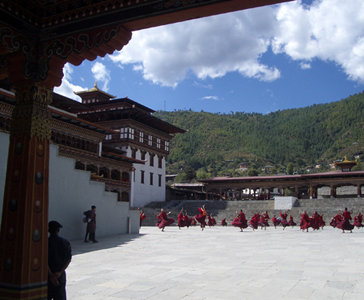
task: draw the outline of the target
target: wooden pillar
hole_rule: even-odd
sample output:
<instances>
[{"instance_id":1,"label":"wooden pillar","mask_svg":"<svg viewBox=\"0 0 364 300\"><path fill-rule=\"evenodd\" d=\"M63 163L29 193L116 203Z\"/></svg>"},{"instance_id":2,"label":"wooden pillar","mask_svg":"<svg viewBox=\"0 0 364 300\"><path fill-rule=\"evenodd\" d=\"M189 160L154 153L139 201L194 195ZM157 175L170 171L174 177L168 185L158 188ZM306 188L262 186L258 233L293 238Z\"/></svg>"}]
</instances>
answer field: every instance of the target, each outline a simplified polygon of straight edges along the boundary
<instances>
[{"instance_id":1,"label":"wooden pillar","mask_svg":"<svg viewBox=\"0 0 364 300\"><path fill-rule=\"evenodd\" d=\"M265 187L264 190L264 200L268 200L265 198L267 198L266 189Z\"/></svg>"},{"instance_id":2,"label":"wooden pillar","mask_svg":"<svg viewBox=\"0 0 364 300\"><path fill-rule=\"evenodd\" d=\"M220 193L220 200L222 200L223 196L222 198L223 193L221 187L219 191Z\"/></svg>"},{"instance_id":3,"label":"wooden pillar","mask_svg":"<svg viewBox=\"0 0 364 300\"><path fill-rule=\"evenodd\" d=\"M205 195L205 200L208 200L209 192L208 194L208 190L206 187L206 193L205 191L206 197Z\"/></svg>"},{"instance_id":4,"label":"wooden pillar","mask_svg":"<svg viewBox=\"0 0 364 300\"><path fill-rule=\"evenodd\" d=\"M17 103L13 112L5 187L2 218L0 240L0 294L2 299L47 299L48 257L48 192L49 170L49 142L51 135L50 121L51 117L48 106L52 98L52 90L42 85L33 83L34 84L18 84L15 95Z\"/></svg>"},{"instance_id":5,"label":"wooden pillar","mask_svg":"<svg viewBox=\"0 0 364 300\"><path fill-rule=\"evenodd\" d=\"M313 199L313 187L314 186L310 185L310 191L309 189L310 195L310 199Z\"/></svg>"}]
</instances>

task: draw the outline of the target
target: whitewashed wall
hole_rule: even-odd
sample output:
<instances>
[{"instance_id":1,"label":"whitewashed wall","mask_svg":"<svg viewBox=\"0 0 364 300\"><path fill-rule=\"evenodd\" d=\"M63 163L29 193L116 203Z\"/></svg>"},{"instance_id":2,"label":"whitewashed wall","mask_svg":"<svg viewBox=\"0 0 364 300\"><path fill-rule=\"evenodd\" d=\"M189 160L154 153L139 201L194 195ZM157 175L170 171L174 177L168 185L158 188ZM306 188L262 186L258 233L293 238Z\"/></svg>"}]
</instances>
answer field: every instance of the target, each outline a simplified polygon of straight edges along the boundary
<instances>
[{"instance_id":1,"label":"whitewashed wall","mask_svg":"<svg viewBox=\"0 0 364 300\"><path fill-rule=\"evenodd\" d=\"M111 235L128 233L129 228L128 223L128 218L131 218L131 233L139 233L139 212L129 210L129 203L118 202L116 193L105 192L103 183L94 182L90 180L90 173L85 171L75 169L75 160L69 158L58 156L58 146L50 145L50 164L49 168L50 172L49 191L49 220L56 220L62 224L61 236L70 240L83 239L85 234L86 226L82 221L83 216L83 212L90 209L92 204L96 206L97 221L96 238ZM8 148L5 143L9 144L7 134L0 133L0 195L1 211L2 207Z\"/></svg>"},{"instance_id":2,"label":"whitewashed wall","mask_svg":"<svg viewBox=\"0 0 364 300\"><path fill-rule=\"evenodd\" d=\"M147 204L151 202L164 202L166 197L165 182L165 158L163 158L162 164L162 168L158 168L158 158L156 154L154 157L154 165L152 168L150 165L150 157L148 151L144 158L148 161L144 164L134 164L135 170L131 177L131 193L130 198L131 206L136 207L142 207ZM136 159L141 159L141 153L139 149L136 154ZM142 169L144 172L144 184L141 183L141 173ZM152 171L153 175L153 185L150 185L150 174ZM127 155L129 157L131 157L131 150L128 146ZM161 186L158 185L159 182L158 175L161 175Z\"/></svg>"}]
</instances>

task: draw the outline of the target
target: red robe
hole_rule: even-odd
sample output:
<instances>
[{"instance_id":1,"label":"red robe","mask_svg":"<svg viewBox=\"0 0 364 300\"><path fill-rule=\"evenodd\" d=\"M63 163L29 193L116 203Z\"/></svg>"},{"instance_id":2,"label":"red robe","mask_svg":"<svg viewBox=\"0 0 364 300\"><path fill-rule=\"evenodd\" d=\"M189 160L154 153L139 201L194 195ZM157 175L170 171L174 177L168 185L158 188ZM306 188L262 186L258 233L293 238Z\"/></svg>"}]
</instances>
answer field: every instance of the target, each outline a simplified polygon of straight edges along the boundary
<instances>
[{"instance_id":1,"label":"red robe","mask_svg":"<svg viewBox=\"0 0 364 300\"><path fill-rule=\"evenodd\" d=\"M339 223L337 224L337 228L338 228L344 231L345 230L350 230L350 231L355 228L354 227L350 222L351 218L351 213L347 211L344 211L342 215L343 215L343 220Z\"/></svg>"},{"instance_id":2,"label":"red robe","mask_svg":"<svg viewBox=\"0 0 364 300\"><path fill-rule=\"evenodd\" d=\"M215 218L208 216L206 217L208 218L207 225L209 225L211 228L211 226L215 226L216 224Z\"/></svg>"},{"instance_id":3,"label":"red robe","mask_svg":"<svg viewBox=\"0 0 364 300\"><path fill-rule=\"evenodd\" d=\"M300 227L302 230L307 229L310 227L310 219L308 215L306 214L308 213L305 213L301 215L301 218Z\"/></svg>"},{"instance_id":4,"label":"red robe","mask_svg":"<svg viewBox=\"0 0 364 300\"><path fill-rule=\"evenodd\" d=\"M257 229L259 224L260 217L259 213L255 213L257 214L254 214L249 223L250 225L253 229Z\"/></svg>"},{"instance_id":5,"label":"red robe","mask_svg":"<svg viewBox=\"0 0 364 300\"><path fill-rule=\"evenodd\" d=\"M268 214L266 213L264 213L261 217L259 223L259 225L263 227L264 226L268 227L269 225L268 220L270 219Z\"/></svg>"},{"instance_id":6,"label":"red robe","mask_svg":"<svg viewBox=\"0 0 364 300\"><path fill-rule=\"evenodd\" d=\"M248 226L246 218L244 213L242 212L240 212L238 216L232 221L232 225L235 227L239 227L241 229L247 228Z\"/></svg>"},{"instance_id":7,"label":"red robe","mask_svg":"<svg viewBox=\"0 0 364 300\"><path fill-rule=\"evenodd\" d=\"M161 229L174 223L175 221L174 219L170 218L168 218L166 212L164 212L164 211L160 213L161 219L161 221L158 227Z\"/></svg>"},{"instance_id":8,"label":"red robe","mask_svg":"<svg viewBox=\"0 0 364 300\"><path fill-rule=\"evenodd\" d=\"M186 223L184 219L183 213L179 213L177 218L178 220L178 226L181 227L185 227L186 225Z\"/></svg>"},{"instance_id":9,"label":"red robe","mask_svg":"<svg viewBox=\"0 0 364 300\"><path fill-rule=\"evenodd\" d=\"M312 218L310 220L311 224L310 224L311 226L314 230L318 230L320 226L319 225L319 218L318 214L314 213L312 216Z\"/></svg>"},{"instance_id":10,"label":"red robe","mask_svg":"<svg viewBox=\"0 0 364 300\"><path fill-rule=\"evenodd\" d=\"M223 226L227 226L226 218L224 218L221 222L221 224L219 225Z\"/></svg>"},{"instance_id":11,"label":"red robe","mask_svg":"<svg viewBox=\"0 0 364 300\"><path fill-rule=\"evenodd\" d=\"M142 225L142 221L146 218L145 214L141 212L140 215L140 228Z\"/></svg>"},{"instance_id":12,"label":"red robe","mask_svg":"<svg viewBox=\"0 0 364 300\"><path fill-rule=\"evenodd\" d=\"M287 220L287 214L285 213L282 214L280 211L281 221L281 223L283 227L289 226L289 224Z\"/></svg>"},{"instance_id":13,"label":"red robe","mask_svg":"<svg viewBox=\"0 0 364 300\"><path fill-rule=\"evenodd\" d=\"M275 217L273 217L272 220L274 226L277 226L282 222L279 220Z\"/></svg>"},{"instance_id":14,"label":"red robe","mask_svg":"<svg viewBox=\"0 0 364 300\"><path fill-rule=\"evenodd\" d=\"M191 225L192 219L189 218L187 214L183 216L184 221L187 227L187 228Z\"/></svg>"},{"instance_id":15,"label":"red robe","mask_svg":"<svg viewBox=\"0 0 364 300\"><path fill-rule=\"evenodd\" d=\"M362 215L359 213L355 218L354 216L354 221L353 225L357 227L358 228L363 227L364 225L362 224L363 220Z\"/></svg>"},{"instance_id":16,"label":"red robe","mask_svg":"<svg viewBox=\"0 0 364 300\"><path fill-rule=\"evenodd\" d=\"M201 227L207 226L206 225L206 221L205 221L207 213L206 210L201 209L203 208L198 208L199 212L199 214L197 215L195 215L195 219L199 222Z\"/></svg>"},{"instance_id":17,"label":"red robe","mask_svg":"<svg viewBox=\"0 0 364 300\"><path fill-rule=\"evenodd\" d=\"M290 227L291 225L292 227L298 225L293 221L293 217L290 215L288 223Z\"/></svg>"}]
</instances>

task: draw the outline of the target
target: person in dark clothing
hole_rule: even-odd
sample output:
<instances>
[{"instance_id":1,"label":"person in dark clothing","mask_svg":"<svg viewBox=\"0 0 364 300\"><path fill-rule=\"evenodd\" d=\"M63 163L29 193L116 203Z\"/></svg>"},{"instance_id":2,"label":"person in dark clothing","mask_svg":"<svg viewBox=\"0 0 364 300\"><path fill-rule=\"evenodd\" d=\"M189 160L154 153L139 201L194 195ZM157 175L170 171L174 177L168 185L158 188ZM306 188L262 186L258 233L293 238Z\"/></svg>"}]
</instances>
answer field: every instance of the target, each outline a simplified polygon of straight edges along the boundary
<instances>
[{"instance_id":1,"label":"person in dark clothing","mask_svg":"<svg viewBox=\"0 0 364 300\"><path fill-rule=\"evenodd\" d=\"M66 300L66 273L65 271L69 265L72 257L71 248L69 241L59 236L59 231L62 225L56 221L50 221L48 225L48 230L50 234L48 238L48 300Z\"/></svg>"},{"instance_id":2,"label":"person in dark clothing","mask_svg":"<svg viewBox=\"0 0 364 300\"><path fill-rule=\"evenodd\" d=\"M87 237L89 234L89 240L92 241L94 242L92 243L97 243L99 242L95 239L96 223L96 206L92 205L91 210L85 211L84 214L86 216L87 220L87 225L85 238L84 242L86 243L88 242Z\"/></svg>"}]
</instances>

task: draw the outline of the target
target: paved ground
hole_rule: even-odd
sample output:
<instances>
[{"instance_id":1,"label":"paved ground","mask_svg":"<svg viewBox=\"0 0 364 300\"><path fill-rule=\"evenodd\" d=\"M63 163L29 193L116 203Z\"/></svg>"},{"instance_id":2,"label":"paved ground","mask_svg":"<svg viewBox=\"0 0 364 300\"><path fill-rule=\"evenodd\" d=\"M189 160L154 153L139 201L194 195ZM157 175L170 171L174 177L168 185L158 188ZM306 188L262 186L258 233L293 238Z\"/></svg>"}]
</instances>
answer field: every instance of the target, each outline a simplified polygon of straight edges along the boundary
<instances>
[{"instance_id":1,"label":"paved ground","mask_svg":"<svg viewBox=\"0 0 364 300\"><path fill-rule=\"evenodd\" d=\"M67 273L68 278L67 287L68 299L86 300L101 299L111 300L138 299L159 300L198 299L255 299L273 300L280 299L321 299L364 299L364 229L342 234L340 230L327 227L320 231L304 233L297 228L275 229L271 227L265 231L260 229L254 232L250 228L241 233L238 229L231 227L224 227L206 228L203 232L197 227L179 230L178 227L168 227L164 233L154 227L142 227L139 235L122 235L99 239L99 244L84 244L81 240L71 242L73 250L73 259Z\"/></svg>"}]
</instances>

